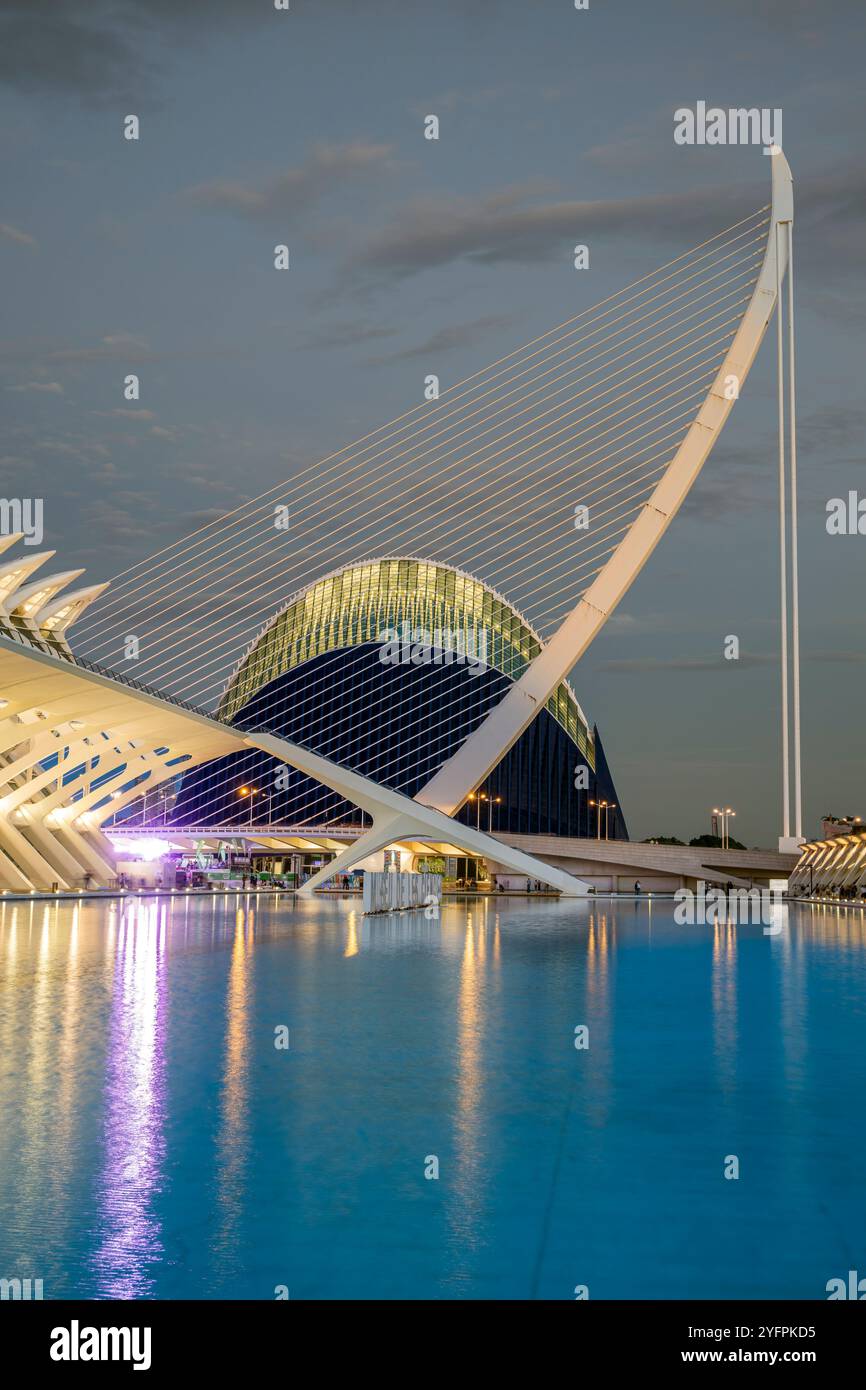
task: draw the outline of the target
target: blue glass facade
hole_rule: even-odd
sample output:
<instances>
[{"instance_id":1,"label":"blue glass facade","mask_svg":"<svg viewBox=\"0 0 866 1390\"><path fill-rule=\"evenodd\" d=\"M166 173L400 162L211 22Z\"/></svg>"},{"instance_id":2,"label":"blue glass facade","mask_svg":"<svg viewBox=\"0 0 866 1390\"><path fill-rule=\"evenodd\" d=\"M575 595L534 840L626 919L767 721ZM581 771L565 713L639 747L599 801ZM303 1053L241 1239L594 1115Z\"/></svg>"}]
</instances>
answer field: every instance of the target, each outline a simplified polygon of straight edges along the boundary
<instances>
[{"instance_id":1,"label":"blue glass facade","mask_svg":"<svg viewBox=\"0 0 866 1390\"><path fill-rule=\"evenodd\" d=\"M276 733L409 796L416 794L511 686L510 677L492 667L472 675L466 665L382 665L379 644L370 642L306 660L264 685L237 710L232 721L241 727ZM599 739L589 744L595 767L561 723L545 708L500 762L481 789L493 801L466 804L457 817L466 824L527 834L596 835L597 825L592 801L607 800L618 808L608 814L607 832L610 838L627 838L626 825ZM185 773L171 819L175 825L286 824L316 826L364 823L359 810L332 791L257 749L225 757ZM241 795L241 789L255 787L255 797Z\"/></svg>"}]
</instances>

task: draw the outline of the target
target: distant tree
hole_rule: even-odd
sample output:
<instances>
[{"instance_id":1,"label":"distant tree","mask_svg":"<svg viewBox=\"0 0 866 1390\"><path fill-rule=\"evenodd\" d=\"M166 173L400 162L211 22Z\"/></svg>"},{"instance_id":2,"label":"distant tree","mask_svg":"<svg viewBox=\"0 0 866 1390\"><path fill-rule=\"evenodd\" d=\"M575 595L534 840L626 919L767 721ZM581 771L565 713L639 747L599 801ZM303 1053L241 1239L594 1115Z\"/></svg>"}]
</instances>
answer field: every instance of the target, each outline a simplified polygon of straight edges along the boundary
<instances>
[{"instance_id":1,"label":"distant tree","mask_svg":"<svg viewBox=\"0 0 866 1390\"><path fill-rule=\"evenodd\" d=\"M647 844L670 845L682 846L686 843L676 837L656 836L644 840L641 842Z\"/></svg>"},{"instance_id":2,"label":"distant tree","mask_svg":"<svg viewBox=\"0 0 866 1390\"><path fill-rule=\"evenodd\" d=\"M722 848L722 841L720 837L707 834L704 834L689 840L689 847L714 848ZM728 842L728 847L741 850L746 848L742 843L730 836Z\"/></svg>"}]
</instances>

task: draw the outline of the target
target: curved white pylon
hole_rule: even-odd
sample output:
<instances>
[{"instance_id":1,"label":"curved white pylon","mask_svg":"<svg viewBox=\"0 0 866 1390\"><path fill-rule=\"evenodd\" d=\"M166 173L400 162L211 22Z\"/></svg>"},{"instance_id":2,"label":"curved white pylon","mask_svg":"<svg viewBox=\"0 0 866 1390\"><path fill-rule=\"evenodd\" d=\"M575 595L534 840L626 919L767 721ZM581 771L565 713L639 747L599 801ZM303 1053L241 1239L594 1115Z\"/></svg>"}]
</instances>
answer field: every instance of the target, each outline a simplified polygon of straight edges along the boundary
<instances>
[{"instance_id":1,"label":"curved white pylon","mask_svg":"<svg viewBox=\"0 0 866 1390\"><path fill-rule=\"evenodd\" d=\"M415 800L453 816L473 790L480 785L543 707L548 698L580 658L643 567L687 495L727 420L735 395L724 387L731 377L743 386L777 302L777 253L780 284L787 265L787 235L779 236L777 229L793 222L792 175L782 150L775 146L772 158L772 207L764 258L750 302L708 394L669 467L624 538L591 585L523 675L417 796Z\"/></svg>"}]
</instances>

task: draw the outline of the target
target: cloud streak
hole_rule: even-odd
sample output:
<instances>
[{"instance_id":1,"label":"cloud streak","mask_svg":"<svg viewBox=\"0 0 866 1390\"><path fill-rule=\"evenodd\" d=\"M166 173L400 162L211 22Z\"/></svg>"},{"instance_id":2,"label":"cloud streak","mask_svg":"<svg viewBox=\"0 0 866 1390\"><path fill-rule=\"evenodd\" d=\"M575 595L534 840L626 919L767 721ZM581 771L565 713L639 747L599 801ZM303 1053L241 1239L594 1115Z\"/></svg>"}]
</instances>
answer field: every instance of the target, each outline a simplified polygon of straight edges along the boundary
<instances>
[{"instance_id":1,"label":"cloud streak","mask_svg":"<svg viewBox=\"0 0 866 1390\"><path fill-rule=\"evenodd\" d=\"M436 331L416 346L365 359L366 365L384 365L409 359L429 359L441 356L452 351L474 345L485 338L489 332L503 330L511 326L513 319L510 315L488 315L466 323L447 326Z\"/></svg>"},{"instance_id":2,"label":"cloud streak","mask_svg":"<svg viewBox=\"0 0 866 1390\"><path fill-rule=\"evenodd\" d=\"M599 671L623 673L646 673L665 672L692 673L711 672L717 675L724 669L748 669L773 665L779 658L771 653L761 654L741 652L738 661L727 661L721 656L702 658L678 658L666 659L652 656L604 660L595 668Z\"/></svg>"},{"instance_id":3,"label":"cloud streak","mask_svg":"<svg viewBox=\"0 0 866 1390\"><path fill-rule=\"evenodd\" d=\"M342 144L318 143L303 163L257 185L222 179L202 183L186 190L185 198L199 208L224 211L255 220L279 219L284 221L295 219L315 205L320 199L350 182L377 176L383 173L391 163L392 149L390 145L358 140Z\"/></svg>"},{"instance_id":4,"label":"cloud streak","mask_svg":"<svg viewBox=\"0 0 866 1390\"><path fill-rule=\"evenodd\" d=\"M565 256L571 244L604 236L651 236L681 244L687 238L696 241L735 221L742 212L760 206L760 196L755 188L733 194L729 188L639 198L529 202L539 189L534 184L512 186L481 198L429 197L412 201L380 231L371 236L347 264L347 274L362 274L372 281L399 280L432 269L464 262L492 266L504 263L540 264Z\"/></svg>"},{"instance_id":5,"label":"cloud streak","mask_svg":"<svg viewBox=\"0 0 866 1390\"><path fill-rule=\"evenodd\" d=\"M0 235L18 244L34 247L37 245L35 238L30 234L15 227L10 224L0 223Z\"/></svg>"}]
</instances>

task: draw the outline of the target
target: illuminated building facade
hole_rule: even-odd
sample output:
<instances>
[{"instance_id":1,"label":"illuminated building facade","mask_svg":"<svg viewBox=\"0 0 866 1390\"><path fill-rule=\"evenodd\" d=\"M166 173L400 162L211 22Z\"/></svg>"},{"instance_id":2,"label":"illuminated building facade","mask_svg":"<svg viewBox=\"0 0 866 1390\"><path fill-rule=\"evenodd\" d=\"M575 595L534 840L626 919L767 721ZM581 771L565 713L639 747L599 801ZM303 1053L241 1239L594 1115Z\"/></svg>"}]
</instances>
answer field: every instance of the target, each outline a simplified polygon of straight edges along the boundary
<instances>
[{"instance_id":1,"label":"illuminated building facade","mask_svg":"<svg viewBox=\"0 0 866 1390\"><path fill-rule=\"evenodd\" d=\"M802 848L801 856L789 881L788 897L828 897L846 901L863 901L866 897L866 830L861 829L806 843Z\"/></svg>"}]
</instances>

